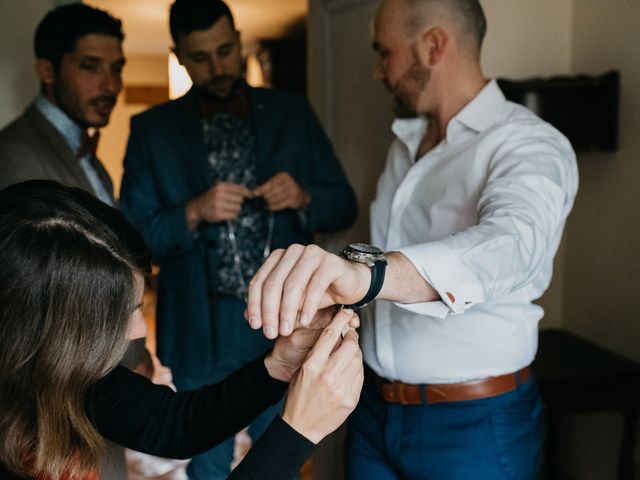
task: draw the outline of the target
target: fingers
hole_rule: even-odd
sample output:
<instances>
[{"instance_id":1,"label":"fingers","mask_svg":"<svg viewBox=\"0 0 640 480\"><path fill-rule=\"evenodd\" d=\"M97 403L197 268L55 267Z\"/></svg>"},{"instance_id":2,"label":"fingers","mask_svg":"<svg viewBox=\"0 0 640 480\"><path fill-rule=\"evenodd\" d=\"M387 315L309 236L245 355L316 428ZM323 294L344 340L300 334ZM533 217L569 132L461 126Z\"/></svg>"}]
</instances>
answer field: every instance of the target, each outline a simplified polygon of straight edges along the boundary
<instances>
[{"instance_id":1,"label":"fingers","mask_svg":"<svg viewBox=\"0 0 640 480\"><path fill-rule=\"evenodd\" d=\"M287 270L286 275L280 277L284 283L283 291L279 306L280 310L280 318L290 324L297 318L299 322L302 326L308 326L311 320L315 315L318 309L318 302L307 305L311 280L322 263L324 251L315 245L310 245L305 247L300 251L298 260L293 268ZM323 286L325 290L330 285L330 281ZM269 301L276 303L276 298L270 298Z\"/></svg>"},{"instance_id":2,"label":"fingers","mask_svg":"<svg viewBox=\"0 0 640 480\"><path fill-rule=\"evenodd\" d=\"M213 222L236 219L241 209L245 198L249 198L253 196L252 192L244 186L227 182L219 182L209 189L206 193L201 196L199 201L200 217L208 221Z\"/></svg>"},{"instance_id":3,"label":"fingers","mask_svg":"<svg viewBox=\"0 0 640 480\"><path fill-rule=\"evenodd\" d=\"M335 315L338 311L335 307L327 307L317 311L312 320L309 324L309 328L316 329L322 329L329 325L329 324Z\"/></svg>"},{"instance_id":4,"label":"fingers","mask_svg":"<svg viewBox=\"0 0 640 480\"><path fill-rule=\"evenodd\" d=\"M267 204L268 209L272 211L277 211L290 208L295 209L300 208L304 205L307 194L293 178L286 172L280 172L262 185L258 187L253 191L254 195L263 197Z\"/></svg>"},{"instance_id":5,"label":"fingers","mask_svg":"<svg viewBox=\"0 0 640 480\"><path fill-rule=\"evenodd\" d=\"M358 346L358 338L355 330L347 327L354 315L352 311L344 309L337 313L326 328L322 330L309 354L292 378L282 418L296 430L314 443L318 442L341 425L357 404L363 379L362 355ZM342 330L346 327L347 331L341 341Z\"/></svg>"},{"instance_id":6,"label":"fingers","mask_svg":"<svg viewBox=\"0 0 640 480\"><path fill-rule=\"evenodd\" d=\"M300 324L307 327L318 309L337 303L328 295L327 290L336 279L341 272L340 268L342 260L337 256L323 252L309 268L313 267L313 271L311 275L302 276L303 272L299 275L295 272L292 273L288 281L294 284L302 281L306 285L304 301L301 305L300 318Z\"/></svg>"},{"instance_id":7,"label":"fingers","mask_svg":"<svg viewBox=\"0 0 640 480\"><path fill-rule=\"evenodd\" d=\"M271 339L276 337L279 332L283 335L290 334L296 321L298 308L303 290L301 285L292 286L288 279L289 274L298 263L306 247L299 245L291 245L280 258L276 267L272 269L262 288L262 299L261 318L264 332L266 337Z\"/></svg>"},{"instance_id":8,"label":"fingers","mask_svg":"<svg viewBox=\"0 0 640 480\"><path fill-rule=\"evenodd\" d=\"M294 208L295 201L296 197L292 192L286 191L282 189L278 189L270 195L262 195L267 204L267 208L271 211L278 211L289 208Z\"/></svg>"},{"instance_id":9,"label":"fingers","mask_svg":"<svg viewBox=\"0 0 640 480\"><path fill-rule=\"evenodd\" d=\"M325 374L333 375L337 378L346 376L350 372L354 372L352 365L361 366L362 362L362 354L358 342L358 335L355 329L351 328L347 326L347 330L338 347L332 353L325 366Z\"/></svg>"},{"instance_id":10,"label":"fingers","mask_svg":"<svg viewBox=\"0 0 640 480\"><path fill-rule=\"evenodd\" d=\"M349 397L353 399L353 408L357 404L364 381L364 366L361 351L358 360L350 362L347 367L342 373L343 378L345 378Z\"/></svg>"},{"instance_id":11,"label":"fingers","mask_svg":"<svg viewBox=\"0 0 640 480\"><path fill-rule=\"evenodd\" d=\"M329 253L314 245L303 246L293 244L286 250L274 251L256 273L249 284L246 317L253 329L262 327L269 338L275 338L278 332L282 335L289 335L298 321L303 326L309 326L318 309L336 303L327 293L328 288L341 272L339 257Z\"/></svg>"},{"instance_id":12,"label":"fingers","mask_svg":"<svg viewBox=\"0 0 640 480\"><path fill-rule=\"evenodd\" d=\"M213 190L217 190L230 197L234 197L247 198L253 196L253 192L243 185L227 182L218 182L213 188Z\"/></svg>"},{"instance_id":13,"label":"fingers","mask_svg":"<svg viewBox=\"0 0 640 480\"><path fill-rule=\"evenodd\" d=\"M293 180L289 174L285 172L279 172L264 183L253 190L254 195L261 196L267 196L272 195L276 191L280 189L287 183L289 179Z\"/></svg>"},{"instance_id":14,"label":"fingers","mask_svg":"<svg viewBox=\"0 0 640 480\"><path fill-rule=\"evenodd\" d=\"M237 218L237 217L241 210L242 206L242 201L238 201L226 199L219 199L215 205L211 205L210 208L213 218L219 221L222 220L229 220Z\"/></svg>"},{"instance_id":15,"label":"fingers","mask_svg":"<svg viewBox=\"0 0 640 480\"><path fill-rule=\"evenodd\" d=\"M221 182L216 185L212 193L211 202L213 204L222 211L232 211L238 213L246 197L247 198L252 197L252 192L242 185Z\"/></svg>"},{"instance_id":16,"label":"fingers","mask_svg":"<svg viewBox=\"0 0 640 480\"><path fill-rule=\"evenodd\" d=\"M302 328L294 330L289 337L278 337L278 340L286 338L290 338L292 345L299 349L304 348L310 349L316 342L322 331L321 329L315 329Z\"/></svg>"},{"instance_id":17,"label":"fingers","mask_svg":"<svg viewBox=\"0 0 640 480\"><path fill-rule=\"evenodd\" d=\"M247 305L246 317L252 329L257 329L263 327L262 315L263 301L263 287L266 280L272 271L278 264L285 252L283 249L277 249L271 253L251 279L248 286Z\"/></svg>"},{"instance_id":18,"label":"fingers","mask_svg":"<svg viewBox=\"0 0 640 480\"><path fill-rule=\"evenodd\" d=\"M253 196L253 193L243 185L236 184L225 182L220 182L215 185L207 192L208 198L210 203L233 205L241 205L245 198L249 198Z\"/></svg>"},{"instance_id":19,"label":"fingers","mask_svg":"<svg viewBox=\"0 0 640 480\"><path fill-rule=\"evenodd\" d=\"M325 328L313 347L308 358L308 362L317 363L322 365L326 363L330 356L337 358L334 360L335 366L344 364L351 350L351 358L353 355L352 348L359 350L357 339L357 333L352 328L347 332L339 349L331 355L335 345L341 337L344 328L348 326L351 319L354 314L352 310L344 309L337 313L329 325Z\"/></svg>"}]
</instances>

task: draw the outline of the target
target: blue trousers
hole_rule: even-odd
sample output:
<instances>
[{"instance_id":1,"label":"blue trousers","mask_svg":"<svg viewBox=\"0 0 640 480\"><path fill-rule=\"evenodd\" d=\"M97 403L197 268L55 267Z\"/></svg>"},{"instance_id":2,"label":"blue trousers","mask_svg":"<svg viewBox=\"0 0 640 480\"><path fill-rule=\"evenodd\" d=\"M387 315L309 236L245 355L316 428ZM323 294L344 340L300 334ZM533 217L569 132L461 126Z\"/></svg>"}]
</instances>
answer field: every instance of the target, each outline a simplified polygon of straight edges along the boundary
<instances>
[{"instance_id":1,"label":"blue trousers","mask_svg":"<svg viewBox=\"0 0 640 480\"><path fill-rule=\"evenodd\" d=\"M242 315L246 306L245 302L237 299L224 297L215 299L212 306L212 318L216 319L215 329L215 345L212 345L216 363L214 375L209 378L174 375L174 383L179 391L198 388L204 384L220 381L229 374L271 348L272 342L264 337L261 330L255 331L250 328ZM210 450L194 457L188 467L187 473L190 480L222 480L228 478L233 457L234 438L233 437ZM254 442L259 438L282 408L282 401L280 403L266 410L249 425L249 434Z\"/></svg>"},{"instance_id":2,"label":"blue trousers","mask_svg":"<svg viewBox=\"0 0 640 480\"><path fill-rule=\"evenodd\" d=\"M369 369L358 406L349 419L346 444L347 478L351 480L397 480L402 479L447 480L533 480L537 476L542 438L541 402L535 381L532 377L515 391L489 398L470 401L405 406L384 402L376 391L375 382Z\"/></svg>"}]
</instances>

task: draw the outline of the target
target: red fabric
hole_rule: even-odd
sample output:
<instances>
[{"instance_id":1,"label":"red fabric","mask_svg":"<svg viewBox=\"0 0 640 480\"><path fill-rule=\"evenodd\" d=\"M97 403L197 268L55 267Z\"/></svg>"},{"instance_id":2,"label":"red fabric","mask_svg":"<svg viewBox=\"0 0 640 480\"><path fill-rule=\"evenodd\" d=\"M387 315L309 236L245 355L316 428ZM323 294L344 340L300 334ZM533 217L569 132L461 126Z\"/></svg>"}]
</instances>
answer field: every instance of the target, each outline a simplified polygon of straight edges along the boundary
<instances>
[{"instance_id":1,"label":"red fabric","mask_svg":"<svg viewBox=\"0 0 640 480\"><path fill-rule=\"evenodd\" d=\"M97 471L94 471L90 473L81 477L77 477L73 479L74 480L99 480L99 475ZM39 474L35 476L37 480L51 480L51 478L47 475ZM71 480L71 477L67 475L63 475L60 480Z\"/></svg>"},{"instance_id":2,"label":"red fabric","mask_svg":"<svg viewBox=\"0 0 640 480\"><path fill-rule=\"evenodd\" d=\"M67 473L63 474L60 480L99 480L99 473L97 469L92 471L80 477L72 477ZM36 480L51 480L51 478L48 474L44 473L32 473ZM30 459L27 463L27 465L32 465L33 463Z\"/></svg>"},{"instance_id":3,"label":"red fabric","mask_svg":"<svg viewBox=\"0 0 640 480\"><path fill-rule=\"evenodd\" d=\"M84 130L81 140L81 144L76 156L77 159L80 159L89 154L95 156L100 135L99 129L94 131L93 135L89 136L87 132Z\"/></svg>"}]
</instances>

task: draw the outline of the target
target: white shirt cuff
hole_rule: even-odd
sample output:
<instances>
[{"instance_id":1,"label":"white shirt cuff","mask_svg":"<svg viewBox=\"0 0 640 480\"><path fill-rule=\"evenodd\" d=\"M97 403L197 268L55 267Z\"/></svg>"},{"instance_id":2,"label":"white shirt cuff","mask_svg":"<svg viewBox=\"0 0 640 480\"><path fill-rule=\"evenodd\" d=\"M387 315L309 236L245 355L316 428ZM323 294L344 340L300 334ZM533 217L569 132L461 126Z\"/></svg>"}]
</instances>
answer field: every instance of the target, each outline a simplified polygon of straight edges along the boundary
<instances>
[{"instance_id":1,"label":"white shirt cuff","mask_svg":"<svg viewBox=\"0 0 640 480\"><path fill-rule=\"evenodd\" d=\"M422 244L418 244L399 249L399 252L406 256L420 274L436 291L440 297L440 301L425 302L413 304L396 304L400 307L415 313L443 318L449 313L457 314L462 313L475 304L485 300L482 289L474 285L471 279L476 277L471 271L465 276L465 267L447 245L442 242L430 242Z\"/></svg>"}]
</instances>

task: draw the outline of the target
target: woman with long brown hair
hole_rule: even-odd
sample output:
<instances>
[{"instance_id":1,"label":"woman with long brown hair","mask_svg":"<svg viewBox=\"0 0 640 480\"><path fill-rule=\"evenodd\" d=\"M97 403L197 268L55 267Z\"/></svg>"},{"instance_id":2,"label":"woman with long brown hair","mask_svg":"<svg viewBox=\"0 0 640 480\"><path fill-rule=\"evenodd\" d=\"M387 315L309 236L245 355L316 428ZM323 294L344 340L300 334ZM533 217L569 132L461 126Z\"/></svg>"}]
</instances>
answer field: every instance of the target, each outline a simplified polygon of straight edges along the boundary
<instances>
[{"instance_id":1,"label":"woman with long brown hair","mask_svg":"<svg viewBox=\"0 0 640 480\"><path fill-rule=\"evenodd\" d=\"M140 236L121 213L80 190L48 181L30 181L8 187L0 193L0 439L0 478L83 479L94 476L105 438L130 448L162 456L184 458L203 451L239 431L268 406L277 403L288 387L289 391L283 413L271 425L230 478L291 478L309 455L314 444L340 425L356 404L362 383L362 362L356 334L352 327L341 339L341 333L358 319L346 310L335 316L325 330L298 330L291 336L278 339L272 351L258 358L220 382L195 391L178 393L158 385L118 365L129 340L144 334L144 323L140 309L145 275L150 269L150 255Z\"/></svg>"}]
</instances>

